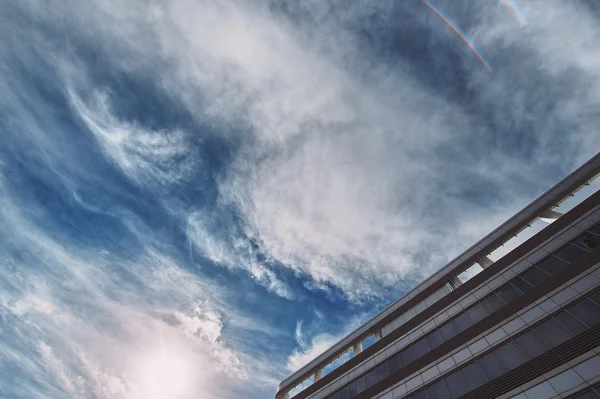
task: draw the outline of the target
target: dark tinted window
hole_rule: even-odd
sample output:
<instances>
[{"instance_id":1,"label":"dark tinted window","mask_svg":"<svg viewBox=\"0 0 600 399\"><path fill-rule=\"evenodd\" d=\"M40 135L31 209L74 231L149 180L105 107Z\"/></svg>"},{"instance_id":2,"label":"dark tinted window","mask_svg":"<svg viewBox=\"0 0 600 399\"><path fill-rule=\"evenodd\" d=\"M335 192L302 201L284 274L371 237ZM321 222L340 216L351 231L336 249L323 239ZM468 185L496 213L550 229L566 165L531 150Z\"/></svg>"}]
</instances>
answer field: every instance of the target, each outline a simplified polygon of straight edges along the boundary
<instances>
[{"instance_id":1,"label":"dark tinted window","mask_svg":"<svg viewBox=\"0 0 600 399\"><path fill-rule=\"evenodd\" d=\"M590 231L598 235L600 235L600 225L595 226L594 228L590 229Z\"/></svg>"},{"instance_id":2,"label":"dark tinted window","mask_svg":"<svg viewBox=\"0 0 600 399\"><path fill-rule=\"evenodd\" d=\"M389 374L387 364L387 362L384 362L378 366L377 367L377 371L378 381L380 381L387 377Z\"/></svg>"},{"instance_id":3,"label":"dark tinted window","mask_svg":"<svg viewBox=\"0 0 600 399\"><path fill-rule=\"evenodd\" d=\"M335 392L329 396L328 397L327 399L339 399L339 391L337 391Z\"/></svg>"},{"instance_id":4,"label":"dark tinted window","mask_svg":"<svg viewBox=\"0 0 600 399\"><path fill-rule=\"evenodd\" d=\"M577 246L589 251L592 251L599 247L600 247L600 237L597 236L590 233L586 233L574 241L572 242Z\"/></svg>"},{"instance_id":5,"label":"dark tinted window","mask_svg":"<svg viewBox=\"0 0 600 399\"><path fill-rule=\"evenodd\" d=\"M441 331L446 341L453 337L457 334L457 331L452 322L451 320L440 327L440 331Z\"/></svg>"},{"instance_id":6,"label":"dark tinted window","mask_svg":"<svg viewBox=\"0 0 600 399\"><path fill-rule=\"evenodd\" d=\"M339 399L349 399L349 388L350 387L346 386L339 390Z\"/></svg>"},{"instance_id":7,"label":"dark tinted window","mask_svg":"<svg viewBox=\"0 0 600 399\"><path fill-rule=\"evenodd\" d=\"M591 294L588 294L588 297L592 300L597 304L600 305L600 290L597 291Z\"/></svg>"},{"instance_id":8,"label":"dark tinted window","mask_svg":"<svg viewBox=\"0 0 600 399\"><path fill-rule=\"evenodd\" d=\"M506 369L497 356L494 352L491 352L477 360L490 381L506 372Z\"/></svg>"},{"instance_id":9,"label":"dark tinted window","mask_svg":"<svg viewBox=\"0 0 600 399\"><path fill-rule=\"evenodd\" d=\"M457 398L469 391L459 371L457 371L445 377L444 381L452 399Z\"/></svg>"},{"instance_id":10,"label":"dark tinted window","mask_svg":"<svg viewBox=\"0 0 600 399\"><path fill-rule=\"evenodd\" d=\"M591 327L596 325L600 323L600 308L593 302L586 298L567 308L567 310L574 316L585 324Z\"/></svg>"},{"instance_id":11,"label":"dark tinted window","mask_svg":"<svg viewBox=\"0 0 600 399\"><path fill-rule=\"evenodd\" d=\"M395 355L393 356L387 360L389 373L390 375L394 373L400 369L400 364L399 359L397 355Z\"/></svg>"},{"instance_id":12,"label":"dark tinted window","mask_svg":"<svg viewBox=\"0 0 600 399\"><path fill-rule=\"evenodd\" d=\"M553 317L564 327L566 327L572 334L576 335L586 330L587 327L577 320L571 315L565 311L561 311Z\"/></svg>"},{"instance_id":13,"label":"dark tinted window","mask_svg":"<svg viewBox=\"0 0 600 399\"><path fill-rule=\"evenodd\" d=\"M427 339L429 344L432 349L438 346L442 343L444 342L444 337L443 337L441 332L439 329L435 329L427 335Z\"/></svg>"},{"instance_id":14,"label":"dark tinted window","mask_svg":"<svg viewBox=\"0 0 600 399\"><path fill-rule=\"evenodd\" d=\"M589 252L583 249L571 244L567 244L565 247L555 253L556 256L570 263L572 263L578 260Z\"/></svg>"},{"instance_id":15,"label":"dark tinted window","mask_svg":"<svg viewBox=\"0 0 600 399\"><path fill-rule=\"evenodd\" d=\"M472 390L482 385L486 382L486 377L483 372L480 368L477 362L473 362L465 366L460 369L465 380L469 388Z\"/></svg>"},{"instance_id":16,"label":"dark tinted window","mask_svg":"<svg viewBox=\"0 0 600 399\"><path fill-rule=\"evenodd\" d=\"M513 342L509 341L500 347L495 350L495 351L505 366L510 370L515 368L522 364L527 360L524 355Z\"/></svg>"},{"instance_id":17,"label":"dark tinted window","mask_svg":"<svg viewBox=\"0 0 600 399\"><path fill-rule=\"evenodd\" d=\"M529 330L514 339L516 343L523 352L531 359L536 357L545 352L549 349L549 346L531 330Z\"/></svg>"},{"instance_id":18,"label":"dark tinted window","mask_svg":"<svg viewBox=\"0 0 600 399\"><path fill-rule=\"evenodd\" d=\"M432 398L439 399L448 399L449 395L445 385L444 380L441 380L436 383L428 387L427 386L427 391L429 398L434 399Z\"/></svg>"},{"instance_id":19,"label":"dark tinted window","mask_svg":"<svg viewBox=\"0 0 600 399\"><path fill-rule=\"evenodd\" d=\"M504 302L509 303L516 299L520 296L522 295L522 293L517 287L510 283L508 283L505 285L496 292L497 294Z\"/></svg>"},{"instance_id":20,"label":"dark tinted window","mask_svg":"<svg viewBox=\"0 0 600 399\"><path fill-rule=\"evenodd\" d=\"M549 274L534 266L519 276L533 286L537 286L538 285L549 278L551 278Z\"/></svg>"},{"instance_id":21,"label":"dark tinted window","mask_svg":"<svg viewBox=\"0 0 600 399\"><path fill-rule=\"evenodd\" d=\"M555 320L551 318L536 326L534 329L538 335L552 347L556 346L567 340L571 338L571 334Z\"/></svg>"},{"instance_id":22,"label":"dark tinted window","mask_svg":"<svg viewBox=\"0 0 600 399\"><path fill-rule=\"evenodd\" d=\"M356 394L355 387L355 382L352 382L348 385L349 389L349 399L350 399L354 398Z\"/></svg>"},{"instance_id":23,"label":"dark tinted window","mask_svg":"<svg viewBox=\"0 0 600 399\"><path fill-rule=\"evenodd\" d=\"M412 345L410 345L398 354L401 362L402 367L404 367L411 363L415 358L412 347Z\"/></svg>"},{"instance_id":24,"label":"dark tinted window","mask_svg":"<svg viewBox=\"0 0 600 399\"><path fill-rule=\"evenodd\" d=\"M412 345L415 355L416 359L428 352L430 351L429 346L425 337L419 340Z\"/></svg>"},{"instance_id":25,"label":"dark tinted window","mask_svg":"<svg viewBox=\"0 0 600 399\"><path fill-rule=\"evenodd\" d=\"M366 379L364 375L355 380L355 389L357 395L366 389Z\"/></svg>"},{"instance_id":26,"label":"dark tinted window","mask_svg":"<svg viewBox=\"0 0 600 399\"><path fill-rule=\"evenodd\" d=\"M574 397L573 399L596 399L600 397L598 394L597 394L592 390L585 392Z\"/></svg>"},{"instance_id":27,"label":"dark tinted window","mask_svg":"<svg viewBox=\"0 0 600 399\"><path fill-rule=\"evenodd\" d=\"M511 283L514 285L522 292L525 293L532 289L532 288L531 284L530 284L520 277L517 277L513 279L512 278Z\"/></svg>"},{"instance_id":28,"label":"dark tinted window","mask_svg":"<svg viewBox=\"0 0 600 399\"><path fill-rule=\"evenodd\" d=\"M464 312L460 314L453 320L455 326L459 331L463 331L465 330L473 324L469 318L466 312Z\"/></svg>"},{"instance_id":29,"label":"dark tinted window","mask_svg":"<svg viewBox=\"0 0 600 399\"><path fill-rule=\"evenodd\" d=\"M484 318L489 314L481 304L482 303L477 303L477 304L468 309L467 312L468 313L470 318L473 322L474 323L476 323Z\"/></svg>"},{"instance_id":30,"label":"dark tinted window","mask_svg":"<svg viewBox=\"0 0 600 399\"><path fill-rule=\"evenodd\" d=\"M552 275L554 275L568 266L568 263L554 256L550 256L539 264L537 266L544 271Z\"/></svg>"},{"instance_id":31,"label":"dark tinted window","mask_svg":"<svg viewBox=\"0 0 600 399\"><path fill-rule=\"evenodd\" d=\"M368 388L377 383L377 370L375 369L373 369L366 374L366 387Z\"/></svg>"},{"instance_id":32,"label":"dark tinted window","mask_svg":"<svg viewBox=\"0 0 600 399\"><path fill-rule=\"evenodd\" d=\"M425 389L422 389L414 393L409 396L409 399L428 399L427 393L426 393Z\"/></svg>"},{"instance_id":33,"label":"dark tinted window","mask_svg":"<svg viewBox=\"0 0 600 399\"><path fill-rule=\"evenodd\" d=\"M504 306L504 301L494 293L493 293L487 297L481 302L484 307L486 308L489 313L492 313L500 309Z\"/></svg>"}]
</instances>

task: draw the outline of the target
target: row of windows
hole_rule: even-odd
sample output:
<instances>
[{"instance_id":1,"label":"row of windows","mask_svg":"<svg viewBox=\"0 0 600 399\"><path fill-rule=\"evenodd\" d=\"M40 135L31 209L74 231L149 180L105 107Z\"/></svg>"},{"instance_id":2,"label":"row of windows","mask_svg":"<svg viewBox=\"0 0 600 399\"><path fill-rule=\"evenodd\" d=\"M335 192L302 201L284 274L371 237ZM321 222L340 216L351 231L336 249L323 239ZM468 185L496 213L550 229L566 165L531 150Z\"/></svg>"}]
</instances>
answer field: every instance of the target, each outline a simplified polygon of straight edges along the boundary
<instances>
[{"instance_id":1,"label":"row of windows","mask_svg":"<svg viewBox=\"0 0 600 399\"><path fill-rule=\"evenodd\" d=\"M473 390L553 348L586 330L600 324L600 290L582 299L507 341L491 351L462 366L450 374L410 395L408 399L455 399Z\"/></svg>"},{"instance_id":2,"label":"row of windows","mask_svg":"<svg viewBox=\"0 0 600 399\"><path fill-rule=\"evenodd\" d=\"M488 316L532 289L594 249L600 246L600 224L576 238L550 255L512 279L483 299L457 315L441 326L434 329L424 337L406 347L401 351L349 383L330 395L327 399L351 399L358 394L422 356Z\"/></svg>"},{"instance_id":3,"label":"row of windows","mask_svg":"<svg viewBox=\"0 0 600 399\"><path fill-rule=\"evenodd\" d=\"M579 394L572 399L600 399L600 384L599 384L594 387L589 389L586 391Z\"/></svg>"}]
</instances>

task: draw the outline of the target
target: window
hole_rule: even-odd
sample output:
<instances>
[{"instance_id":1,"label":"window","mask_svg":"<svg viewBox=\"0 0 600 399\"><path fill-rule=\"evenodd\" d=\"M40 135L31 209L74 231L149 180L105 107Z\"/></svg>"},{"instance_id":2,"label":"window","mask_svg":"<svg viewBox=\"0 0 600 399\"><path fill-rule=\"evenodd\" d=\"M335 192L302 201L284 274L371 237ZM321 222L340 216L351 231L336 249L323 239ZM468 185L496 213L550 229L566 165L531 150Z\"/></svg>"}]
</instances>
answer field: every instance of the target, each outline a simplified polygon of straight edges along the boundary
<instances>
[{"instance_id":1,"label":"window","mask_svg":"<svg viewBox=\"0 0 600 399\"><path fill-rule=\"evenodd\" d=\"M551 346L554 347L571 338L571 334L554 319L551 318L538 325L533 328L538 335Z\"/></svg>"},{"instance_id":2,"label":"window","mask_svg":"<svg viewBox=\"0 0 600 399\"><path fill-rule=\"evenodd\" d=\"M522 278L518 276L511 280L511 283L517 287L521 292L525 293L532 289L532 286Z\"/></svg>"},{"instance_id":3,"label":"window","mask_svg":"<svg viewBox=\"0 0 600 399\"><path fill-rule=\"evenodd\" d=\"M409 399L428 399L427 393L426 393L425 389L422 389L414 393L409 396Z\"/></svg>"},{"instance_id":4,"label":"window","mask_svg":"<svg viewBox=\"0 0 600 399\"><path fill-rule=\"evenodd\" d=\"M557 314L554 317L560 324L568 330L574 335L577 335L588 328L585 326L566 311L562 311Z\"/></svg>"},{"instance_id":5,"label":"window","mask_svg":"<svg viewBox=\"0 0 600 399\"><path fill-rule=\"evenodd\" d=\"M335 392L326 398L329 399L339 399L339 392L337 391Z\"/></svg>"},{"instance_id":6,"label":"window","mask_svg":"<svg viewBox=\"0 0 600 399\"><path fill-rule=\"evenodd\" d=\"M598 305L600 305L600 290L597 291L593 293L588 295L589 299L590 299L596 303Z\"/></svg>"},{"instance_id":7,"label":"window","mask_svg":"<svg viewBox=\"0 0 600 399\"><path fill-rule=\"evenodd\" d=\"M551 255L538 265L539 268L551 275L554 275L568 266L568 263L556 257Z\"/></svg>"},{"instance_id":8,"label":"window","mask_svg":"<svg viewBox=\"0 0 600 399\"><path fill-rule=\"evenodd\" d=\"M398 354L401 362L402 367L406 367L406 366L414 361L415 357L412 347L412 345L410 345Z\"/></svg>"},{"instance_id":9,"label":"window","mask_svg":"<svg viewBox=\"0 0 600 399\"><path fill-rule=\"evenodd\" d=\"M412 345L415 354L415 358L418 358L430 351L426 338L424 337L419 340Z\"/></svg>"},{"instance_id":10,"label":"window","mask_svg":"<svg viewBox=\"0 0 600 399\"><path fill-rule=\"evenodd\" d=\"M524 355L512 341L510 341L495 350L499 357L507 368L511 370L517 367L522 364L527 360Z\"/></svg>"},{"instance_id":11,"label":"window","mask_svg":"<svg viewBox=\"0 0 600 399\"><path fill-rule=\"evenodd\" d=\"M481 303L477 303L477 304L468 309L467 312L468 313L470 318L473 322L473 324L478 322L487 316L488 316L488 313L482 305Z\"/></svg>"},{"instance_id":12,"label":"window","mask_svg":"<svg viewBox=\"0 0 600 399\"><path fill-rule=\"evenodd\" d=\"M484 384L487 380L485 375L476 362L472 362L465 366L460 369L463 377L470 389L472 390Z\"/></svg>"},{"instance_id":13,"label":"window","mask_svg":"<svg viewBox=\"0 0 600 399\"><path fill-rule=\"evenodd\" d=\"M466 312L463 312L454 319L453 320L454 324L459 331L463 331L470 327L473 324L469 318L469 317Z\"/></svg>"},{"instance_id":14,"label":"window","mask_svg":"<svg viewBox=\"0 0 600 399\"><path fill-rule=\"evenodd\" d=\"M576 246L572 244L567 244L565 247L555 253L556 256L566 261L567 262L572 263L578 260L589 252Z\"/></svg>"},{"instance_id":15,"label":"window","mask_svg":"<svg viewBox=\"0 0 600 399\"><path fill-rule=\"evenodd\" d=\"M373 369L367 373L366 376L366 387L368 388L372 386L377 383L377 370L375 369Z\"/></svg>"},{"instance_id":16,"label":"window","mask_svg":"<svg viewBox=\"0 0 600 399\"><path fill-rule=\"evenodd\" d=\"M551 276L534 265L532 268L520 275L521 279L522 278L534 287L538 285L549 278Z\"/></svg>"},{"instance_id":17,"label":"window","mask_svg":"<svg viewBox=\"0 0 600 399\"><path fill-rule=\"evenodd\" d=\"M597 236L590 233L584 233L581 237L573 241L573 244L588 251L592 251L599 247L600 247L600 237Z\"/></svg>"},{"instance_id":18,"label":"window","mask_svg":"<svg viewBox=\"0 0 600 399\"><path fill-rule=\"evenodd\" d=\"M445 385L444 380L441 380L436 383L426 388L429 398L442 399L449 399L449 395Z\"/></svg>"},{"instance_id":19,"label":"window","mask_svg":"<svg viewBox=\"0 0 600 399\"><path fill-rule=\"evenodd\" d=\"M459 371L457 371L447 376L444 380L446 385L452 399L456 399L469 391Z\"/></svg>"},{"instance_id":20,"label":"window","mask_svg":"<svg viewBox=\"0 0 600 399\"><path fill-rule=\"evenodd\" d=\"M522 293L514 284L508 283L505 285L497 291L497 295L506 303L509 303L513 301L523 294Z\"/></svg>"},{"instance_id":21,"label":"window","mask_svg":"<svg viewBox=\"0 0 600 399\"><path fill-rule=\"evenodd\" d=\"M594 228L590 229L590 231L600 236L600 225L595 226Z\"/></svg>"},{"instance_id":22,"label":"window","mask_svg":"<svg viewBox=\"0 0 600 399\"><path fill-rule=\"evenodd\" d=\"M377 367L377 373L378 381L380 381L387 377L389 375L388 372L387 362L384 362L378 366Z\"/></svg>"},{"instance_id":23,"label":"window","mask_svg":"<svg viewBox=\"0 0 600 399\"><path fill-rule=\"evenodd\" d=\"M366 389L366 379L364 375L355 380L355 390L357 395L362 392Z\"/></svg>"},{"instance_id":24,"label":"window","mask_svg":"<svg viewBox=\"0 0 600 399\"><path fill-rule=\"evenodd\" d=\"M339 399L349 399L349 388L348 386L344 386L340 391L339 389Z\"/></svg>"},{"instance_id":25,"label":"window","mask_svg":"<svg viewBox=\"0 0 600 399\"><path fill-rule=\"evenodd\" d=\"M493 293L481 301L481 303L486 309L490 314L500 309L504 306L504 301L494 293Z\"/></svg>"},{"instance_id":26,"label":"window","mask_svg":"<svg viewBox=\"0 0 600 399\"><path fill-rule=\"evenodd\" d=\"M478 361L485 374L486 374L489 380L491 380L498 377L506 372L506 369L498 357L494 352L491 352L486 355L478 359Z\"/></svg>"},{"instance_id":27,"label":"window","mask_svg":"<svg viewBox=\"0 0 600 399\"><path fill-rule=\"evenodd\" d=\"M355 397L356 395L355 386L355 382L353 381L348 385L349 391L349 398L351 399Z\"/></svg>"},{"instance_id":28,"label":"window","mask_svg":"<svg viewBox=\"0 0 600 399\"><path fill-rule=\"evenodd\" d=\"M432 349L435 348L444 342L444 338L440 330L441 329L435 329L427 335L427 339L429 344Z\"/></svg>"},{"instance_id":29,"label":"window","mask_svg":"<svg viewBox=\"0 0 600 399\"><path fill-rule=\"evenodd\" d=\"M530 330L515 338L514 340L519 348L531 359L536 357L545 352L549 349L549 346L531 330Z\"/></svg>"},{"instance_id":30,"label":"window","mask_svg":"<svg viewBox=\"0 0 600 399\"><path fill-rule=\"evenodd\" d=\"M451 320L440 327L439 329L442 333L446 341L450 339L456 335L457 331L452 322Z\"/></svg>"},{"instance_id":31,"label":"window","mask_svg":"<svg viewBox=\"0 0 600 399\"><path fill-rule=\"evenodd\" d=\"M574 399L595 399L600 398L600 395L599 395L592 390L591 390L589 391L588 391L576 396Z\"/></svg>"},{"instance_id":32,"label":"window","mask_svg":"<svg viewBox=\"0 0 600 399\"><path fill-rule=\"evenodd\" d=\"M567 310L574 316L582 322L591 327L596 325L600 323L600 308L593 302L586 298L583 299L575 304L568 307Z\"/></svg>"},{"instance_id":33,"label":"window","mask_svg":"<svg viewBox=\"0 0 600 399\"><path fill-rule=\"evenodd\" d=\"M387 361L389 373L390 375L393 374L400 369L400 363L399 359L397 355L395 355L390 358Z\"/></svg>"}]
</instances>

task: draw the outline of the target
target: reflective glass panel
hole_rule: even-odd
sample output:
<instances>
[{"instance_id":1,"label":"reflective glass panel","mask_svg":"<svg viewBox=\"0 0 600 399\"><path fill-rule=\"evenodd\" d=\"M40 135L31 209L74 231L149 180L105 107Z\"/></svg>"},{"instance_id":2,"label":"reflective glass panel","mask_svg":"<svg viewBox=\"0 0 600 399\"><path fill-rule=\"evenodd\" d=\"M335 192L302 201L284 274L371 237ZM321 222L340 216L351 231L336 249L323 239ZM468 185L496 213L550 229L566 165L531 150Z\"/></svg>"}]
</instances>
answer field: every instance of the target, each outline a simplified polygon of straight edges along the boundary
<instances>
[{"instance_id":1,"label":"reflective glass panel","mask_svg":"<svg viewBox=\"0 0 600 399\"><path fill-rule=\"evenodd\" d=\"M356 394L358 394L362 392L366 389L366 378L364 375L355 380L355 388Z\"/></svg>"},{"instance_id":2,"label":"reflective glass panel","mask_svg":"<svg viewBox=\"0 0 600 399\"><path fill-rule=\"evenodd\" d=\"M444 342L445 341L443 336L440 330L439 329L435 329L427 335L427 339L429 344L432 349L438 346Z\"/></svg>"},{"instance_id":3,"label":"reflective glass panel","mask_svg":"<svg viewBox=\"0 0 600 399\"><path fill-rule=\"evenodd\" d=\"M537 286L538 285L549 278L551 278L549 274L534 266L519 276L533 286Z\"/></svg>"},{"instance_id":4,"label":"reflective glass panel","mask_svg":"<svg viewBox=\"0 0 600 399\"><path fill-rule=\"evenodd\" d=\"M416 359L417 358L418 358L425 354L426 353L430 351L429 346L425 337L424 337L412 344Z\"/></svg>"},{"instance_id":5,"label":"reflective glass panel","mask_svg":"<svg viewBox=\"0 0 600 399\"><path fill-rule=\"evenodd\" d=\"M498 377L506 372L506 369L498 357L494 352L491 352L486 355L478 359L479 364L487 376L489 380L491 380Z\"/></svg>"},{"instance_id":6,"label":"reflective glass panel","mask_svg":"<svg viewBox=\"0 0 600 399\"><path fill-rule=\"evenodd\" d=\"M591 327L596 325L600 323L600 308L593 302L586 298L568 307L567 310L574 316L579 320L585 324Z\"/></svg>"},{"instance_id":7,"label":"reflective glass panel","mask_svg":"<svg viewBox=\"0 0 600 399\"><path fill-rule=\"evenodd\" d=\"M551 255L539 264L537 266L544 271L552 275L554 275L568 266L568 263L556 257Z\"/></svg>"},{"instance_id":8,"label":"reflective glass panel","mask_svg":"<svg viewBox=\"0 0 600 399\"><path fill-rule=\"evenodd\" d=\"M428 399L427 393L426 393L425 389L422 389L414 393L409 396L409 399Z\"/></svg>"},{"instance_id":9,"label":"reflective glass panel","mask_svg":"<svg viewBox=\"0 0 600 399\"><path fill-rule=\"evenodd\" d=\"M355 382L353 381L348 385L349 389L349 399L351 399L355 397L356 395L355 386Z\"/></svg>"},{"instance_id":10,"label":"reflective glass panel","mask_svg":"<svg viewBox=\"0 0 600 399\"><path fill-rule=\"evenodd\" d=\"M377 367L377 371L378 381L380 381L387 377L389 374L388 369L387 362L384 362L378 366Z\"/></svg>"},{"instance_id":11,"label":"reflective glass panel","mask_svg":"<svg viewBox=\"0 0 600 399\"><path fill-rule=\"evenodd\" d=\"M511 280L511 283L517 287L521 292L525 293L532 289L533 288L530 284L520 277L516 277Z\"/></svg>"},{"instance_id":12,"label":"reflective glass panel","mask_svg":"<svg viewBox=\"0 0 600 399\"><path fill-rule=\"evenodd\" d=\"M460 369L464 379L471 390L475 389L480 386L484 384L487 380L485 375L476 362L473 362L465 366Z\"/></svg>"},{"instance_id":13,"label":"reflective glass panel","mask_svg":"<svg viewBox=\"0 0 600 399\"><path fill-rule=\"evenodd\" d=\"M571 244L567 244L567 245L555 253L556 256L570 263L572 263L578 260L584 256L589 252L577 246Z\"/></svg>"},{"instance_id":14,"label":"reflective glass panel","mask_svg":"<svg viewBox=\"0 0 600 399\"><path fill-rule=\"evenodd\" d=\"M399 359L397 355L394 355L387 360L389 373L390 375L394 373L400 369L400 363Z\"/></svg>"},{"instance_id":15,"label":"reflective glass panel","mask_svg":"<svg viewBox=\"0 0 600 399\"><path fill-rule=\"evenodd\" d=\"M522 292L516 286L511 283L508 283L495 292L505 303L509 303L521 296ZM525 282L522 283L526 284Z\"/></svg>"},{"instance_id":16,"label":"reflective glass panel","mask_svg":"<svg viewBox=\"0 0 600 399\"><path fill-rule=\"evenodd\" d=\"M377 383L377 370L375 369L373 369L366 374L366 387L368 388L372 386L376 383Z\"/></svg>"},{"instance_id":17,"label":"reflective glass panel","mask_svg":"<svg viewBox=\"0 0 600 399\"><path fill-rule=\"evenodd\" d=\"M410 345L398 354L401 362L402 367L406 367L406 366L414 361L415 357L412 347L412 345Z\"/></svg>"},{"instance_id":18,"label":"reflective glass panel","mask_svg":"<svg viewBox=\"0 0 600 399\"><path fill-rule=\"evenodd\" d=\"M456 335L457 331L452 322L451 320L440 327L440 331L441 331L446 341L450 339Z\"/></svg>"},{"instance_id":19,"label":"reflective glass panel","mask_svg":"<svg viewBox=\"0 0 600 399\"><path fill-rule=\"evenodd\" d=\"M350 387L346 386L339 390L339 399L349 399L349 388Z\"/></svg>"},{"instance_id":20,"label":"reflective glass panel","mask_svg":"<svg viewBox=\"0 0 600 399\"><path fill-rule=\"evenodd\" d=\"M509 341L495 350L496 353L499 357L505 366L510 370L515 368L522 364L527 360L524 355L513 342Z\"/></svg>"},{"instance_id":21,"label":"reflective glass panel","mask_svg":"<svg viewBox=\"0 0 600 399\"><path fill-rule=\"evenodd\" d=\"M477 304L468 309L467 312L468 313L470 318L473 322L474 323L476 323L484 318L489 315L488 311L483 307L481 303L477 303Z\"/></svg>"},{"instance_id":22,"label":"reflective glass panel","mask_svg":"<svg viewBox=\"0 0 600 399\"><path fill-rule=\"evenodd\" d=\"M519 348L531 359L534 358L547 351L549 348L548 344L547 344L531 330L530 330L515 338L514 340Z\"/></svg>"},{"instance_id":23,"label":"reflective glass panel","mask_svg":"<svg viewBox=\"0 0 600 399\"><path fill-rule=\"evenodd\" d=\"M539 336L551 346L554 347L571 338L571 333L569 332L554 319L551 318L543 322L533 328Z\"/></svg>"},{"instance_id":24,"label":"reflective glass panel","mask_svg":"<svg viewBox=\"0 0 600 399\"><path fill-rule=\"evenodd\" d=\"M449 395L445 385L444 380L443 380L438 381L438 382L427 387L427 392L430 399L432 398L437 399L448 399Z\"/></svg>"},{"instance_id":25,"label":"reflective glass panel","mask_svg":"<svg viewBox=\"0 0 600 399\"><path fill-rule=\"evenodd\" d=\"M504 301L494 293L493 293L481 301L481 304L486 308L489 313L492 313L500 309L504 306Z\"/></svg>"},{"instance_id":26,"label":"reflective glass panel","mask_svg":"<svg viewBox=\"0 0 600 399\"><path fill-rule=\"evenodd\" d=\"M588 328L580 322L567 312L566 311L562 311L553 316L562 326L567 328L572 334L577 335Z\"/></svg>"},{"instance_id":27,"label":"reflective glass panel","mask_svg":"<svg viewBox=\"0 0 600 399\"><path fill-rule=\"evenodd\" d=\"M473 323L469 318L469 317L465 311L452 320L455 326L459 331L463 331L470 327Z\"/></svg>"},{"instance_id":28,"label":"reflective glass panel","mask_svg":"<svg viewBox=\"0 0 600 399\"><path fill-rule=\"evenodd\" d=\"M452 399L455 399L469 391L459 371L457 371L445 377L444 381Z\"/></svg>"}]
</instances>

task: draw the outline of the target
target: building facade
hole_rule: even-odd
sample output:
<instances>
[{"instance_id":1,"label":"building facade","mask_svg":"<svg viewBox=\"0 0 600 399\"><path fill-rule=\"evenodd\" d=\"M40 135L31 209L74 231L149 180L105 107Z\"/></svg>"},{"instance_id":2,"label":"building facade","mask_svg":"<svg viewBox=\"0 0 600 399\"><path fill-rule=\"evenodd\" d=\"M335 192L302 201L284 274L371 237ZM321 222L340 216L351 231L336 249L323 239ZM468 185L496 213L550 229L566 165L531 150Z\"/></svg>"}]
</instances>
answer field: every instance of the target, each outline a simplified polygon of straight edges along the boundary
<instances>
[{"instance_id":1,"label":"building facade","mask_svg":"<svg viewBox=\"0 0 600 399\"><path fill-rule=\"evenodd\" d=\"M282 382L276 395L277 399L377 399L536 398L600 398L600 191L591 192L567 212L561 212L561 206L600 174L600 153L507 221L387 308ZM517 245L514 241L531 225L541 220L548 222L544 228ZM468 279L460 278L475 265L479 272ZM498 252L504 245L515 248L506 253ZM492 253L502 253L492 261Z\"/></svg>"}]
</instances>

